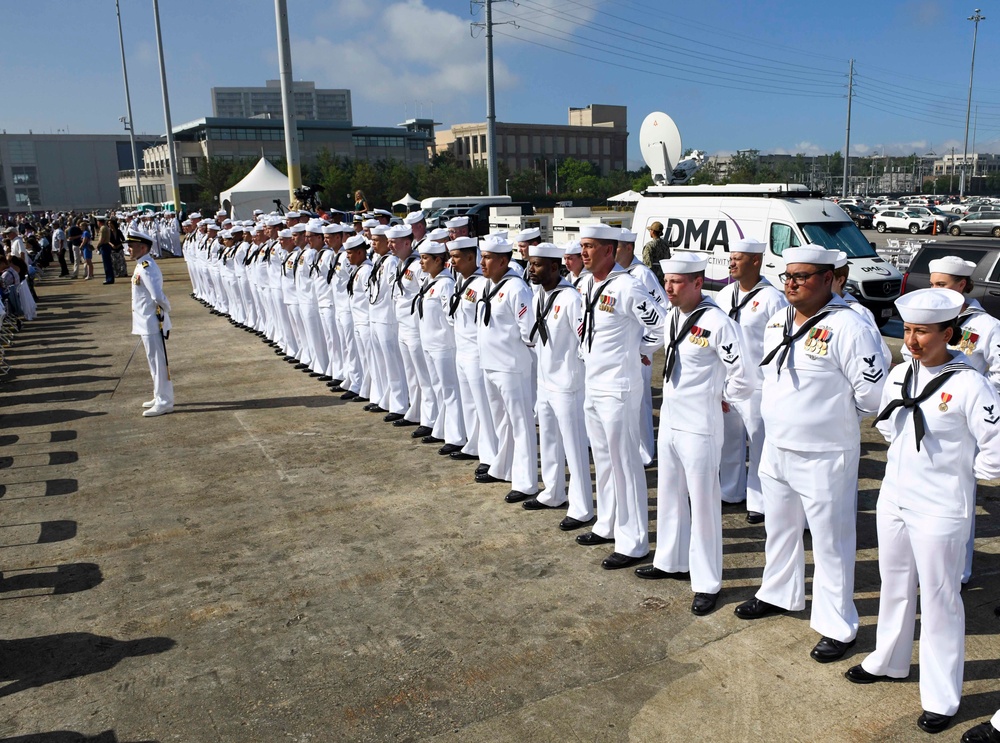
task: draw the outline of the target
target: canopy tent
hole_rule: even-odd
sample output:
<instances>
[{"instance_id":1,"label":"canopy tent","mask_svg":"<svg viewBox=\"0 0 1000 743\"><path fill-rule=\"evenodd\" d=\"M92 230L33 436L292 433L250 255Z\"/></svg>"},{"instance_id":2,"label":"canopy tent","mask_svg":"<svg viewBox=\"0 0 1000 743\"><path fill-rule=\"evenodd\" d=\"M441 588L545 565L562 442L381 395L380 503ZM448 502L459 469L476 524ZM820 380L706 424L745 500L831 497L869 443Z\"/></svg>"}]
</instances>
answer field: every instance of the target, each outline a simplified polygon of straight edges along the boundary
<instances>
[{"instance_id":1,"label":"canopy tent","mask_svg":"<svg viewBox=\"0 0 1000 743\"><path fill-rule=\"evenodd\" d=\"M267 160L262 157L250 172L241 181L219 195L220 205L234 218L250 218L254 209L260 209L266 212L272 211L275 206L274 202L277 198L284 202L289 198L289 179L284 175Z\"/></svg>"},{"instance_id":2,"label":"canopy tent","mask_svg":"<svg viewBox=\"0 0 1000 743\"><path fill-rule=\"evenodd\" d=\"M404 197L392 203L394 210L396 206L402 206L409 210L417 209L420 205L420 202L407 193Z\"/></svg>"},{"instance_id":3,"label":"canopy tent","mask_svg":"<svg viewBox=\"0 0 1000 743\"><path fill-rule=\"evenodd\" d=\"M607 199L608 202L623 203L634 203L639 201L642 197L642 195L632 190L628 190L628 191L618 194Z\"/></svg>"}]
</instances>

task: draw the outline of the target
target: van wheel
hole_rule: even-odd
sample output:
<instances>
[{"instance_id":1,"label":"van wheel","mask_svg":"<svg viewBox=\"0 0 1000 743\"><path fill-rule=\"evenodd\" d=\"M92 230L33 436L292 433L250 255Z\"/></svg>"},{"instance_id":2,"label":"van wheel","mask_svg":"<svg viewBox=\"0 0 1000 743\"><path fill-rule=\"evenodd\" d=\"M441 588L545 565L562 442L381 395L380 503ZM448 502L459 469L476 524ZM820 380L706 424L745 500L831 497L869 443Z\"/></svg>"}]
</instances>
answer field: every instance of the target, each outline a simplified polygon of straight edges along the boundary
<instances>
[{"instance_id":1,"label":"van wheel","mask_svg":"<svg viewBox=\"0 0 1000 743\"><path fill-rule=\"evenodd\" d=\"M876 228L877 232L881 233L885 233L886 231L886 227L885 223L880 222L876 224Z\"/></svg>"},{"instance_id":2,"label":"van wheel","mask_svg":"<svg viewBox=\"0 0 1000 743\"><path fill-rule=\"evenodd\" d=\"M952 226L949 231L949 233L953 236L958 236L962 233L961 232L960 228L956 226Z\"/></svg>"},{"instance_id":3,"label":"van wheel","mask_svg":"<svg viewBox=\"0 0 1000 743\"><path fill-rule=\"evenodd\" d=\"M1000 238L1000 227L995 227L992 231L992 235L995 237Z\"/></svg>"},{"instance_id":4,"label":"van wheel","mask_svg":"<svg viewBox=\"0 0 1000 743\"><path fill-rule=\"evenodd\" d=\"M917 234L920 232L920 228L918 224L914 223L909 226L909 232L912 234Z\"/></svg>"}]
</instances>

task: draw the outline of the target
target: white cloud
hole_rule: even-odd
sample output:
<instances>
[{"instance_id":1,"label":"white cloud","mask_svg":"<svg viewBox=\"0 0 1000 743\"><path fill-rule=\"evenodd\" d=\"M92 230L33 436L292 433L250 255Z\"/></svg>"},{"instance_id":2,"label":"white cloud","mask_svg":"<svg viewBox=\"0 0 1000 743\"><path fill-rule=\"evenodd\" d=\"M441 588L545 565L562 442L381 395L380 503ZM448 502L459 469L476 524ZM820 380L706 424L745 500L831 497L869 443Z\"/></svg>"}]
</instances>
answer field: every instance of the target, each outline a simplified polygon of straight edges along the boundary
<instances>
[{"instance_id":1,"label":"white cloud","mask_svg":"<svg viewBox=\"0 0 1000 743\"><path fill-rule=\"evenodd\" d=\"M836 151L807 141L803 141L794 145L790 148L774 148L768 151L771 154L794 155L801 154L808 156L816 156L830 153Z\"/></svg>"}]
</instances>

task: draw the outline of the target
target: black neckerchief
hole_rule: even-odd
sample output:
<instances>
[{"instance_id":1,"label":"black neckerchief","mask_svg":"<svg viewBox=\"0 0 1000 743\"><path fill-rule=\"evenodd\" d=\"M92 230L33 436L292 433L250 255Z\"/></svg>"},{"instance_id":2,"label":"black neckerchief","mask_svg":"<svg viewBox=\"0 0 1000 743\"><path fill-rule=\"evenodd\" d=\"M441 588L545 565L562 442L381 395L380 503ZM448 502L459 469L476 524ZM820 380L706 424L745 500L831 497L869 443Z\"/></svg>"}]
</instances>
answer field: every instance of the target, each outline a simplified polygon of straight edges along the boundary
<instances>
[{"instance_id":1,"label":"black neckerchief","mask_svg":"<svg viewBox=\"0 0 1000 743\"><path fill-rule=\"evenodd\" d=\"M282 263L282 275L287 277L287 264L289 259L293 260L293 279L294 277L295 267L297 264L298 256L297 251L300 249L296 248L291 251L288 254L285 258Z\"/></svg>"},{"instance_id":2,"label":"black neckerchief","mask_svg":"<svg viewBox=\"0 0 1000 743\"><path fill-rule=\"evenodd\" d=\"M473 272L469 277L465 278L462 283L456 282L454 291L449 303L449 317L454 318L460 305L461 300L470 285L474 279L481 276L481 273Z\"/></svg>"},{"instance_id":3,"label":"black neckerchief","mask_svg":"<svg viewBox=\"0 0 1000 743\"><path fill-rule=\"evenodd\" d=\"M417 312L419 318L423 318L424 297L429 291L443 277L443 272L432 280L426 282L419 290L411 302L410 314Z\"/></svg>"},{"instance_id":4,"label":"black neckerchief","mask_svg":"<svg viewBox=\"0 0 1000 743\"><path fill-rule=\"evenodd\" d=\"M331 282L340 259L340 256L344 253L340 252L336 252L331 262L327 274L326 279L328 286Z\"/></svg>"},{"instance_id":5,"label":"black neckerchief","mask_svg":"<svg viewBox=\"0 0 1000 743\"><path fill-rule=\"evenodd\" d=\"M394 283L395 283L401 296L405 294L405 291L403 285L403 278L410 265L419 257L416 252L412 252L405 260L400 263L397 269Z\"/></svg>"},{"instance_id":6,"label":"black neckerchief","mask_svg":"<svg viewBox=\"0 0 1000 743\"><path fill-rule=\"evenodd\" d=\"M547 345L549 334L546 319L554 304L554 302L561 290L568 287L557 285L548 296L543 304L541 294L539 294L536 303L536 317L535 322L529 334L529 341L532 341L537 333L543 345Z\"/></svg>"},{"instance_id":7,"label":"black neckerchief","mask_svg":"<svg viewBox=\"0 0 1000 743\"><path fill-rule=\"evenodd\" d=\"M742 300L739 299L739 285L737 282L733 295L733 305L728 314L730 318L738 323L740 318L740 313L753 298L764 289L768 286L762 282L759 282L758 285L745 294Z\"/></svg>"},{"instance_id":8,"label":"black neckerchief","mask_svg":"<svg viewBox=\"0 0 1000 743\"><path fill-rule=\"evenodd\" d=\"M573 280L572 284L575 289L579 289L579 285L582 281L588 274L582 273Z\"/></svg>"},{"instance_id":9,"label":"black neckerchief","mask_svg":"<svg viewBox=\"0 0 1000 743\"><path fill-rule=\"evenodd\" d=\"M323 253L332 249L325 247L318 251L318 256L316 261L310 265L309 271L309 275L311 276L319 273L319 266L323 256L322 255Z\"/></svg>"},{"instance_id":10,"label":"black neckerchief","mask_svg":"<svg viewBox=\"0 0 1000 743\"><path fill-rule=\"evenodd\" d=\"M378 261L374 264L367 283L367 289L370 303L374 304L378 301L381 290L380 275L383 267L390 254L388 252L378 257ZM374 285L375 291L374 298L372 295L372 289Z\"/></svg>"},{"instance_id":11,"label":"black neckerchief","mask_svg":"<svg viewBox=\"0 0 1000 743\"><path fill-rule=\"evenodd\" d=\"M347 291L348 295L353 297L354 293L354 283L357 276L360 270L361 265L355 267L351 267L355 270L352 271L347 283Z\"/></svg>"},{"instance_id":12,"label":"black neckerchief","mask_svg":"<svg viewBox=\"0 0 1000 743\"><path fill-rule=\"evenodd\" d=\"M673 314L668 338L665 345L665 359L663 377L665 383L669 382L678 357L677 346L689 333L704 313L716 304L703 298L678 331L677 320L680 314L679 310Z\"/></svg>"},{"instance_id":13,"label":"black neckerchief","mask_svg":"<svg viewBox=\"0 0 1000 743\"><path fill-rule=\"evenodd\" d=\"M624 271L613 272L598 286L595 280L591 288L591 293L587 294L583 322L581 328L581 341L586 343L588 351L592 349L593 338L595 331L595 308L598 303L604 289L618 276L625 273Z\"/></svg>"},{"instance_id":14,"label":"black neckerchief","mask_svg":"<svg viewBox=\"0 0 1000 743\"><path fill-rule=\"evenodd\" d=\"M921 449L921 442L925 434L925 420L920 405L945 384L955 373L973 368L962 362L951 362L945 365L939 374L926 385L916 397L911 397L910 392L913 377L919 366L919 360L913 359L910 366L905 373L901 389L901 398L892 400L876 417L872 427L889 418L893 411L899 408L912 411L917 451Z\"/></svg>"},{"instance_id":15,"label":"black neckerchief","mask_svg":"<svg viewBox=\"0 0 1000 743\"><path fill-rule=\"evenodd\" d=\"M486 295L479 300L479 303L484 304L482 318L484 326L489 326L491 318L491 299L496 296L502 287L511 279L516 277L512 275L507 275L502 278Z\"/></svg>"},{"instance_id":16,"label":"black neckerchief","mask_svg":"<svg viewBox=\"0 0 1000 743\"><path fill-rule=\"evenodd\" d=\"M792 305L787 308L782 341L770 351L760 364L761 367L767 366L780 351L777 366L777 373L780 377L780 371L792 345L832 312L849 308L845 305L834 305L828 304L811 317L800 327L798 331L792 332L796 311Z\"/></svg>"}]
</instances>

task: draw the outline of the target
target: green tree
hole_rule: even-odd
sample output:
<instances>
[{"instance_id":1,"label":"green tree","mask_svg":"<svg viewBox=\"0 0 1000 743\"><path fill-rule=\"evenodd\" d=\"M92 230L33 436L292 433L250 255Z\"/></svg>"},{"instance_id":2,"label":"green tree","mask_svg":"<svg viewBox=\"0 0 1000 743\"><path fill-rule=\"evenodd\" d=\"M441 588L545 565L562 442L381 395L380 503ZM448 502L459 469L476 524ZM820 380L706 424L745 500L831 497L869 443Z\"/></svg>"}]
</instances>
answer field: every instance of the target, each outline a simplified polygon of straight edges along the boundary
<instances>
[{"instance_id":1,"label":"green tree","mask_svg":"<svg viewBox=\"0 0 1000 743\"><path fill-rule=\"evenodd\" d=\"M730 158L727 182L732 183L758 183L759 157L759 150L752 149L740 151Z\"/></svg>"}]
</instances>

